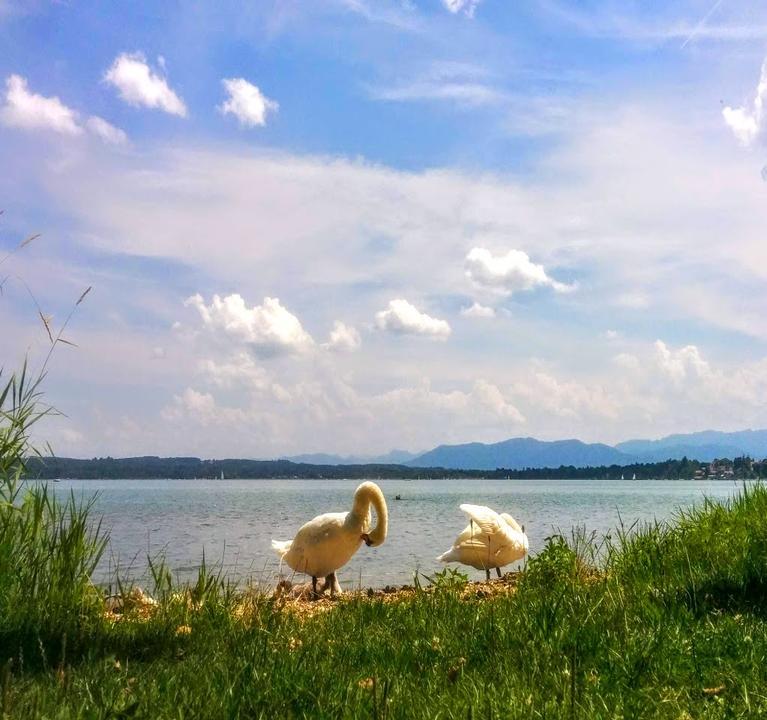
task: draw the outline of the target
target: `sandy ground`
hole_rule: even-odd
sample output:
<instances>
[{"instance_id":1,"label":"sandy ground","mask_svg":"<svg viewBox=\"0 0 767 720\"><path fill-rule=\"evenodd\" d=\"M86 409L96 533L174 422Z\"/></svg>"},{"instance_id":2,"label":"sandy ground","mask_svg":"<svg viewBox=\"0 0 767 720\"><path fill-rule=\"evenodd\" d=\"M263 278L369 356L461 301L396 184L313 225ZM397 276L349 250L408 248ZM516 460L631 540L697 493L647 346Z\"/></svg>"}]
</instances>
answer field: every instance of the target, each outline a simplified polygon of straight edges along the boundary
<instances>
[{"instance_id":1,"label":"sandy ground","mask_svg":"<svg viewBox=\"0 0 767 720\"><path fill-rule=\"evenodd\" d=\"M436 590L435 585L424 585L419 589L411 585L389 586L378 589L372 588L348 591L331 598L329 593L323 590L318 598L313 598L311 582L295 584L288 580L283 580L278 583L273 595L279 606L287 610L311 616L329 610L339 603L359 598L382 599L386 602L397 602L411 597L417 592L431 593ZM485 581L469 582L459 590L461 597L467 599L481 599L515 592L520 573L510 572L502 577Z\"/></svg>"},{"instance_id":2,"label":"sandy ground","mask_svg":"<svg viewBox=\"0 0 767 720\"><path fill-rule=\"evenodd\" d=\"M259 587L244 592L235 607L234 612L236 616L245 619L252 616L252 611L268 597L273 601L275 609L295 613L307 619L330 610L340 604L353 599L375 599L387 602L397 602L410 598L417 592L432 593L438 589L433 585L424 585L418 588L412 585L388 586L378 589L371 588L346 591L333 597L321 584L319 597L313 597L311 582L296 583L283 578L272 592ZM149 619L159 607L159 603L140 587L135 587L123 596L111 596L105 600L105 616L112 622L118 622L123 619ZM468 582L457 590L464 599L482 599L515 592L520 573L510 572L499 578L486 581ZM171 597L171 602L182 602L191 607L194 603L188 594L178 593Z\"/></svg>"}]
</instances>

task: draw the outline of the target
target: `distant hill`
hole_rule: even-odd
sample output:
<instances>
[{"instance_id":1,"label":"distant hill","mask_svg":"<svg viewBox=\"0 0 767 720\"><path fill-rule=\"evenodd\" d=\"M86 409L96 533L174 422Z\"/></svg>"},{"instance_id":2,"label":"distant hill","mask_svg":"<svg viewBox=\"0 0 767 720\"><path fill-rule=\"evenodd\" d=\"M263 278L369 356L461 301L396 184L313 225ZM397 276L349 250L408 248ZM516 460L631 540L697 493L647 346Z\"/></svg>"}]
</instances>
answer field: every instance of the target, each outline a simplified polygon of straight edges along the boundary
<instances>
[{"instance_id":1,"label":"distant hill","mask_svg":"<svg viewBox=\"0 0 767 720\"><path fill-rule=\"evenodd\" d=\"M55 458L30 458L28 464L32 476L48 478L219 478L223 472L224 478L331 478L506 477L588 477L581 469L591 468L592 477L619 477L627 472L642 477L688 477L702 464L712 460L748 456L759 461L767 458L767 430L746 430L737 432L709 431L672 435L656 440L630 440L613 446L576 440L543 441L532 438L514 438L493 444L473 443L440 446L420 455L397 449L377 457L342 456L327 454L305 454L277 460L259 460L237 459L203 460L193 457L163 458L152 456L115 459L110 457L89 459ZM685 457L691 462L674 465Z\"/></svg>"},{"instance_id":2,"label":"distant hill","mask_svg":"<svg viewBox=\"0 0 767 720\"><path fill-rule=\"evenodd\" d=\"M733 432L709 431L686 434L673 434L657 440L632 440L620 443L615 446L617 450L647 462L655 462L671 458L678 459L684 457L708 462L717 458L732 458L745 455L759 459L767 457L767 430L748 430Z\"/></svg>"},{"instance_id":3,"label":"distant hill","mask_svg":"<svg viewBox=\"0 0 767 720\"><path fill-rule=\"evenodd\" d=\"M411 460L407 464L413 467L441 467L459 469L493 470L497 468L517 469L568 466L579 467L613 465L625 465L634 461L634 457L605 444L588 444L578 440L542 441L530 437L512 439L492 444L472 443L456 445L442 445Z\"/></svg>"},{"instance_id":4,"label":"distant hill","mask_svg":"<svg viewBox=\"0 0 767 720\"><path fill-rule=\"evenodd\" d=\"M385 454L376 456L344 456L332 454L317 453L302 454L280 458L292 462L325 465L354 465L377 464L404 464L416 457L417 453L394 449Z\"/></svg>"}]
</instances>

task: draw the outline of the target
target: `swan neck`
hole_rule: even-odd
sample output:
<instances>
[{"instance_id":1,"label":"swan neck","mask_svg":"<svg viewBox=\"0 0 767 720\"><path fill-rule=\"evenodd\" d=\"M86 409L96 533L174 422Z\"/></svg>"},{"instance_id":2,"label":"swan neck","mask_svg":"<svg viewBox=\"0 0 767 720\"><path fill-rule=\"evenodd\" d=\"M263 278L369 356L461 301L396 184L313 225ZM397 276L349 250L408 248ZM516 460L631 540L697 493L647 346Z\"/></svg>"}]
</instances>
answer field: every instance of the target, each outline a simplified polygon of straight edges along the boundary
<instances>
[{"instance_id":1,"label":"swan neck","mask_svg":"<svg viewBox=\"0 0 767 720\"><path fill-rule=\"evenodd\" d=\"M371 504L376 512L376 525L368 534L371 546L376 546L382 544L386 538L388 526L388 511L383 493L375 483L365 482L358 487L355 493L352 513L361 518L367 518Z\"/></svg>"}]
</instances>

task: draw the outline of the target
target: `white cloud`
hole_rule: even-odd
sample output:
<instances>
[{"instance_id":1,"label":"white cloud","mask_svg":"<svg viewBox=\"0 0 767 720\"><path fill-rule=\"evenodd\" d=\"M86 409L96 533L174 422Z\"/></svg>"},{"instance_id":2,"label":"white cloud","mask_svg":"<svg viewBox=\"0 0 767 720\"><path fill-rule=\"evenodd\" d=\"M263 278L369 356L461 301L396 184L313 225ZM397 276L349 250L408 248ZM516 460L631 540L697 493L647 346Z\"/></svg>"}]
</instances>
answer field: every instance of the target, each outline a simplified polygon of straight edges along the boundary
<instances>
[{"instance_id":1,"label":"white cloud","mask_svg":"<svg viewBox=\"0 0 767 720\"><path fill-rule=\"evenodd\" d=\"M336 321L330 335L328 343L325 346L332 350L341 351L353 351L359 349L361 342L360 334L355 328L340 321Z\"/></svg>"},{"instance_id":2,"label":"white cloud","mask_svg":"<svg viewBox=\"0 0 767 720\"><path fill-rule=\"evenodd\" d=\"M631 399L614 387L597 382L584 381L576 378L559 376L549 369L533 367L523 378L513 384L514 395L527 403L538 416L541 410L553 420L562 419L573 423L573 427L585 421L595 422L619 418L626 405Z\"/></svg>"},{"instance_id":3,"label":"white cloud","mask_svg":"<svg viewBox=\"0 0 767 720\"><path fill-rule=\"evenodd\" d=\"M163 110L164 112L186 118L187 110L183 101L169 86L165 78L150 67L142 53L121 53L114 61L112 65L105 74L104 80L115 87L119 92L121 98L131 105L140 106Z\"/></svg>"},{"instance_id":4,"label":"white cloud","mask_svg":"<svg viewBox=\"0 0 767 720\"><path fill-rule=\"evenodd\" d=\"M442 0L443 4L448 11L455 14L462 12L469 17L473 17L476 9L482 0Z\"/></svg>"},{"instance_id":5,"label":"white cloud","mask_svg":"<svg viewBox=\"0 0 767 720\"><path fill-rule=\"evenodd\" d=\"M413 78L408 78L388 86L370 88L370 94L374 99L395 102L430 101L442 101L453 102L464 107L473 108L479 106L499 104L509 99L504 92L491 84L490 73L482 66L458 62L434 62L425 71Z\"/></svg>"},{"instance_id":6,"label":"white cloud","mask_svg":"<svg viewBox=\"0 0 767 720\"><path fill-rule=\"evenodd\" d=\"M354 13L372 23L387 25L402 31L415 31L421 28L413 7L409 0L404 0L400 3L386 3L379 0L337 0L340 5L350 12Z\"/></svg>"},{"instance_id":7,"label":"white cloud","mask_svg":"<svg viewBox=\"0 0 767 720\"><path fill-rule=\"evenodd\" d=\"M256 364L250 354L244 353L238 353L233 356L222 361L207 359L200 361L199 368L201 376L208 382L220 388L230 389L239 386L243 386L253 394L272 398L280 402L286 402L291 400L291 395L282 385L273 380L266 369Z\"/></svg>"},{"instance_id":8,"label":"white cloud","mask_svg":"<svg viewBox=\"0 0 767 720\"><path fill-rule=\"evenodd\" d=\"M482 403L489 408L499 417L510 421L514 423L521 424L525 422L525 418L519 410L512 404L508 402L497 385L486 381L481 378L475 382L473 389L473 395Z\"/></svg>"},{"instance_id":9,"label":"white cloud","mask_svg":"<svg viewBox=\"0 0 767 720\"><path fill-rule=\"evenodd\" d=\"M509 295L515 292L531 290L537 287L548 286L558 292L567 292L573 290L574 286L561 283L548 276L542 265L533 263L525 252L518 250L510 250L504 255L495 256L485 248L475 247L467 255L465 259L466 276L479 286Z\"/></svg>"},{"instance_id":10,"label":"white cloud","mask_svg":"<svg viewBox=\"0 0 767 720\"><path fill-rule=\"evenodd\" d=\"M709 363L703 359L698 348L693 345L685 346L677 350L671 350L662 340L657 340L655 344L656 358L659 369L674 382L681 383L691 378L699 378L709 375L711 371Z\"/></svg>"},{"instance_id":11,"label":"white cloud","mask_svg":"<svg viewBox=\"0 0 767 720\"><path fill-rule=\"evenodd\" d=\"M491 307L483 305L478 302L475 302L470 306L462 308L460 312L461 316L472 318L494 318L496 315L495 309Z\"/></svg>"},{"instance_id":12,"label":"white cloud","mask_svg":"<svg viewBox=\"0 0 767 720\"><path fill-rule=\"evenodd\" d=\"M26 78L13 74L6 79L6 88L5 103L0 110L0 117L5 125L28 129L45 129L71 136L82 134L82 129L78 123L78 116L77 112L63 104L57 96L47 97L29 91Z\"/></svg>"},{"instance_id":13,"label":"white cloud","mask_svg":"<svg viewBox=\"0 0 767 720\"><path fill-rule=\"evenodd\" d=\"M204 427L219 425L225 428L235 425L241 425L247 418L247 414L238 408L220 407L211 393L199 391L188 386L181 394L174 396L171 404L162 409L161 416L165 421L172 422L190 419Z\"/></svg>"},{"instance_id":14,"label":"white cloud","mask_svg":"<svg viewBox=\"0 0 767 720\"><path fill-rule=\"evenodd\" d=\"M118 145L122 145L126 144L128 139L125 132L109 123L105 120L97 116L90 116L86 123L87 128L105 142L111 144Z\"/></svg>"},{"instance_id":15,"label":"white cloud","mask_svg":"<svg viewBox=\"0 0 767 720\"><path fill-rule=\"evenodd\" d=\"M374 89L371 94L375 99L396 102L419 101L425 100L450 101L469 107L497 104L504 99L503 93L491 86L483 83L448 80L419 80L386 88Z\"/></svg>"},{"instance_id":16,"label":"white cloud","mask_svg":"<svg viewBox=\"0 0 767 720\"><path fill-rule=\"evenodd\" d=\"M620 353L615 355L613 359L616 364L620 367L631 372L638 372L641 368L641 364L639 359L634 355L630 353Z\"/></svg>"},{"instance_id":17,"label":"white cloud","mask_svg":"<svg viewBox=\"0 0 767 720\"><path fill-rule=\"evenodd\" d=\"M241 77L221 80L228 94L228 98L219 108L224 115L231 114L237 118L241 126L253 127L266 125L267 114L276 112L279 106L277 102L266 97L259 88Z\"/></svg>"},{"instance_id":18,"label":"white cloud","mask_svg":"<svg viewBox=\"0 0 767 720\"><path fill-rule=\"evenodd\" d=\"M435 318L421 312L405 299L395 299L390 301L387 309L376 313L376 323L379 328L396 334L409 334L426 336L441 340L446 340L452 331L447 321Z\"/></svg>"},{"instance_id":19,"label":"white cloud","mask_svg":"<svg viewBox=\"0 0 767 720\"><path fill-rule=\"evenodd\" d=\"M200 371L206 380L219 387L228 388L238 385L244 385L256 390L263 390L268 386L269 381L266 369L255 363L251 354L242 352L236 354L224 361L218 361L211 359L201 360L199 364Z\"/></svg>"},{"instance_id":20,"label":"white cloud","mask_svg":"<svg viewBox=\"0 0 767 720\"><path fill-rule=\"evenodd\" d=\"M615 300L616 304L620 306L632 309L644 309L650 306L650 300L643 292L625 292L618 295Z\"/></svg>"},{"instance_id":21,"label":"white cloud","mask_svg":"<svg viewBox=\"0 0 767 720\"><path fill-rule=\"evenodd\" d=\"M725 106L722 112L724 120L740 143L745 146L749 146L755 142L763 132L765 123L764 104L767 99L767 59L762 65L760 77L751 110L743 106L736 108Z\"/></svg>"},{"instance_id":22,"label":"white cloud","mask_svg":"<svg viewBox=\"0 0 767 720\"><path fill-rule=\"evenodd\" d=\"M609 341L613 341L617 340L621 338L621 333L618 331L613 329L609 329L604 332L604 337Z\"/></svg>"},{"instance_id":23,"label":"white cloud","mask_svg":"<svg viewBox=\"0 0 767 720\"><path fill-rule=\"evenodd\" d=\"M72 137L83 135L84 128L103 141L110 144L124 144L127 140L127 136L123 131L97 116L92 116L87 119L84 126L80 124L79 113L75 110L64 105L57 96L47 97L31 92L26 79L17 75L11 75L6 80L5 104L0 107L0 121L9 126L32 130L48 130Z\"/></svg>"},{"instance_id":24,"label":"white cloud","mask_svg":"<svg viewBox=\"0 0 767 720\"><path fill-rule=\"evenodd\" d=\"M215 331L247 346L256 354L263 357L304 352L314 345L312 338L303 328L298 318L283 307L277 298L266 297L262 305L249 308L240 294L232 294L222 298L218 294L214 295L210 305L206 305L202 296L197 294L185 300L185 305L194 307L198 312L205 328Z\"/></svg>"}]
</instances>

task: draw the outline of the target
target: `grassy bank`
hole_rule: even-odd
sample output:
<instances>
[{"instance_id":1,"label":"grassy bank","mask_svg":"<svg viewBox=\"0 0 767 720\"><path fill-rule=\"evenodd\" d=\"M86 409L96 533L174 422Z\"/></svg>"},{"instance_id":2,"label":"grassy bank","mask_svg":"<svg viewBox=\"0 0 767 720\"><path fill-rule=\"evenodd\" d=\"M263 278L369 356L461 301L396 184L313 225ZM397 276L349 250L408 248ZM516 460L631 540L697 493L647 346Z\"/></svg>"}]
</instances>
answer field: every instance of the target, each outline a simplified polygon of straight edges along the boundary
<instances>
[{"instance_id":1,"label":"grassy bank","mask_svg":"<svg viewBox=\"0 0 767 720\"><path fill-rule=\"evenodd\" d=\"M18 542L28 546L22 561L0 575L0 706L7 717L144 717L148 718L295 717L524 717L693 717L756 717L767 710L767 523L767 490L759 487L744 492L727 506L710 504L678 517L674 523L600 541L553 538L512 585L490 594L446 574L433 589L388 595L354 595L333 603L305 604L236 591L203 570L195 587L173 588L164 570L157 568L156 607L127 604L120 619L106 611L100 596L87 582L88 561L101 547L82 509L59 507L48 497L41 515L35 493L27 499L26 510L2 510L5 530L9 514L43 516L35 536L4 532L2 543L4 564ZM70 515L61 530L63 510Z\"/></svg>"},{"instance_id":2,"label":"grassy bank","mask_svg":"<svg viewBox=\"0 0 767 720\"><path fill-rule=\"evenodd\" d=\"M760 486L747 489L727 505L709 504L677 516L673 522L603 539L553 537L521 574L490 585L466 585L460 574L445 572L432 587L396 593L364 593L313 603L239 590L204 568L193 586L175 587L164 567L154 567L156 604L148 604L125 588L117 609L88 579L107 541L87 505L57 500L41 486L23 484L29 427L38 418L37 387L18 376L0 390L0 716L62 718L369 718L755 718L767 712L767 490Z\"/></svg>"}]
</instances>

